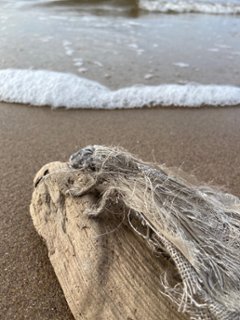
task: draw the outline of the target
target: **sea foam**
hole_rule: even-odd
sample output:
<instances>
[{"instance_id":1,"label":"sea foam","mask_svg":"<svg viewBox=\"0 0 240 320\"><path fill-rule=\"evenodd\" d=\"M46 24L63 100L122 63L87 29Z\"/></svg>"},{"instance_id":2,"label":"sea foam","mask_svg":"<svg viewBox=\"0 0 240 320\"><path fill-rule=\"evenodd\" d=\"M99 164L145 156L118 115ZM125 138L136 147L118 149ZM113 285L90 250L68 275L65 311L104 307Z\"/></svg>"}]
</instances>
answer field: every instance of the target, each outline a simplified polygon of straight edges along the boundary
<instances>
[{"instance_id":1,"label":"sea foam","mask_svg":"<svg viewBox=\"0 0 240 320\"><path fill-rule=\"evenodd\" d=\"M139 3L140 8L149 11L154 11L164 13L197 13L220 14L240 14L240 6L239 2L235 1L215 0L167 0L169 1L163 0L140 0Z\"/></svg>"},{"instance_id":2,"label":"sea foam","mask_svg":"<svg viewBox=\"0 0 240 320\"><path fill-rule=\"evenodd\" d=\"M160 106L194 107L209 106L223 106L240 105L240 87L217 85L211 85L189 84L184 85L170 84L165 84L157 86L134 86L113 91L97 82L86 79L72 74L55 72L42 70L23 70L7 69L5 70L0 70L0 101L7 102L44 106L87 109L105 109L136 108Z\"/></svg>"}]
</instances>

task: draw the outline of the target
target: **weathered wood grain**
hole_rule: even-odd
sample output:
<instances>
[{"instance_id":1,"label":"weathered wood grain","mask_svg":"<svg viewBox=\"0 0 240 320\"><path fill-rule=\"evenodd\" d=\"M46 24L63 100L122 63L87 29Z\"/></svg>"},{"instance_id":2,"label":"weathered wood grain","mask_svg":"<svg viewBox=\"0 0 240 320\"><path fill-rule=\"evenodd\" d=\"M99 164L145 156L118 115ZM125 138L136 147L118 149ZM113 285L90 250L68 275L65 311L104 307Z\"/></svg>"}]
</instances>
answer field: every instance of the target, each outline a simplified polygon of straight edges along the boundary
<instances>
[{"instance_id":1,"label":"weathered wood grain","mask_svg":"<svg viewBox=\"0 0 240 320\"><path fill-rule=\"evenodd\" d=\"M73 197L66 192L76 184L83 187L88 183L88 177L79 172L70 170L65 163L55 162L44 166L39 172L34 180L35 185L30 210L34 226L46 243L48 249L49 257L64 293L69 306L76 320L154 320L178 320L189 319L178 312L168 299L160 291L159 278L164 269L171 266L163 259L156 257L141 239L126 226L116 212L106 212L103 217L96 219L90 219L84 214L85 210L90 208L97 200L93 193L80 197Z\"/></svg>"}]
</instances>

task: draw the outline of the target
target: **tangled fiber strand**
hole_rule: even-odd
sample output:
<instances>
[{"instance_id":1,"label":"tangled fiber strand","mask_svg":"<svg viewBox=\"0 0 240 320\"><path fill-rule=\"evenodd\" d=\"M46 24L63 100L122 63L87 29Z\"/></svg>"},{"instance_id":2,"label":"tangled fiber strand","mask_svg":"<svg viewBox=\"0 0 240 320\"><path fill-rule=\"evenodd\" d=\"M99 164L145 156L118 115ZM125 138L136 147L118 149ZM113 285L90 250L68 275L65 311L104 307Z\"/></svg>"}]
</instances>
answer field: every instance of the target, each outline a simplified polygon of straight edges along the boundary
<instances>
[{"instance_id":1,"label":"tangled fiber strand","mask_svg":"<svg viewBox=\"0 0 240 320\"><path fill-rule=\"evenodd\" d=\"M189 313L192 319L203 319L236 320L240 318L240 199L234 196L206 186L195 185L179 175L175 175L169 170L162 166L146 163L121 148L93 145L80 150L71 156L69 162L70 168L79 169L93 177L93 182L89 189L101 190L101 200L98 207L89 213L96 217L105 208L108 200L115 201L121 200L128 211L128 221L130 226L147 241L150 246L156 250L162 250L170 257L180 276L178 283L172 286L170 276L166 274L161 278L162 287L165 293L178 305L179 311ZM145 233L134 225L133 218L138 221L145 227ZM81 190L75 191L75 195L81 195Z\"/></svg>"}]
</instances>

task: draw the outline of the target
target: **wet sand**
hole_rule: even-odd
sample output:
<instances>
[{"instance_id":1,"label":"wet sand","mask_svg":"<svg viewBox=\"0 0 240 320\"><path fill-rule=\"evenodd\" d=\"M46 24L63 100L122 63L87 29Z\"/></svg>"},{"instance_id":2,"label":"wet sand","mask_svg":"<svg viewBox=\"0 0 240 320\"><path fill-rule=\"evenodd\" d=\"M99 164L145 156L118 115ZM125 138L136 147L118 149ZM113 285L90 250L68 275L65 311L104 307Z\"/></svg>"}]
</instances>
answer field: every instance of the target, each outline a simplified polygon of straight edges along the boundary
<instances>
[{"instance_id":1,"label":"wet sand","mask_svg":"<svg viewBox=\"0 0 240 320\"><path fill-rule=\"evenodd\" d=\"M73 319L65 301L61 290L47 256L47 252L43 242L34 230L29 213L33 177L37 170L45 163L56 160L66 161L71 153L79 148L89 144L105 144L120 145L137 154L145 160L156 161L171 166L180 166L184 170L195 174L202 181L212 181L216 184L223 185L231 192L239 195L240 165L240 112L240 108L166 109L155 109L108 111L75 110L70 111L14 105L0 104L0 143L1 157L0 174L1 178L0 193L1 204L0 217L1 221L0 262L1 266L0 281L0 312L5 320L21 319L36 320L68 320Z\"/></svg>"}]
</instances>

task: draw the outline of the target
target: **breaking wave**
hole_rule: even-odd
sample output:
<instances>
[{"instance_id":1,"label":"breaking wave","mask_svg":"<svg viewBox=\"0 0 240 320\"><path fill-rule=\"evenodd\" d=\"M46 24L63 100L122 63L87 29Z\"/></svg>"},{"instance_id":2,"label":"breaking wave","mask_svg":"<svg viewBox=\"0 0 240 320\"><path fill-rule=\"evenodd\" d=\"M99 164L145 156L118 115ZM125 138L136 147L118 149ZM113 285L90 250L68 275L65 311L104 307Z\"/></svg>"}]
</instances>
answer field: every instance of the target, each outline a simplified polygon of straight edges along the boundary
<instances>
[{"instance_id":1,"label":"breaking wave","mask_svg":"<svg viewBox=\"0 0 240 320\"><path fill-rule=\"evenodd\" d=\"M197 13L220 14L240 14L240 3L235 1L215 0L210 1L204 0L170 0L166 1L162 0L140 0L139 3L140 8L149 11L154 11L164 13Z\"/></svg>"}]
</instances>

